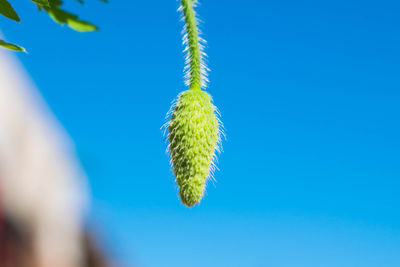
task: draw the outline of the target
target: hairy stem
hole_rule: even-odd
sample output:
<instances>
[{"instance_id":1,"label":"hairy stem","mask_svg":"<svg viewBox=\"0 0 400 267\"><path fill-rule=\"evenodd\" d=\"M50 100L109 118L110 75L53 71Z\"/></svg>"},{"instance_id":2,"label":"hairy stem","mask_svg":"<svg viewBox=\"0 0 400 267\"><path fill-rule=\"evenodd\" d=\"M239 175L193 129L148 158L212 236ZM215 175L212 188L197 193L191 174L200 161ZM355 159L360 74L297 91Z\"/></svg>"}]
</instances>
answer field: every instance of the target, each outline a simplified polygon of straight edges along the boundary
<instances>
[{"instance_id":1,"label":"hairy stem","mask_svg":"<svg viewBox=\"0 0 400 267\"><path fill-rule=\"evenodd\" d=\"M201 68L201 58L199 40L196 20L195 13L193 8L193 4L197 0L181 0L184 17L186 24L185 29L187 34L187 38L189 51L189 64L190 70L189 68L190 78L190 89L195 90L201 90L201 83L202 79Z\"/></svg>"}]
</instances>

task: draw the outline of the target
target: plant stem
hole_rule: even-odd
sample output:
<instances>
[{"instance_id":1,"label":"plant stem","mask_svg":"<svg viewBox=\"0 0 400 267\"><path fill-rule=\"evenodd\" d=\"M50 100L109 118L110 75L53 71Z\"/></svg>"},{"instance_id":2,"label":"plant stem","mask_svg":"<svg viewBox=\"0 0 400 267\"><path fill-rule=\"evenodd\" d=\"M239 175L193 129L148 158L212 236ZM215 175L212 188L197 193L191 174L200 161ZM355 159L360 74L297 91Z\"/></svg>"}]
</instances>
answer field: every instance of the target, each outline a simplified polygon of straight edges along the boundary
<instances>
[{"instance_id":1,"label":"plant stem","mask_svg":"<svg viewBox=\"0 0 400 267\"><path fill-rule=\"evenodd\" d=\"M193 6L193 0L181 0L184 17L186 24L185 29L187 34L187 38L189 51L189 58L190 90L201 90L202 77L201 70L201 58L197 25L195 14Z\"/></svg>"}]
</instances>

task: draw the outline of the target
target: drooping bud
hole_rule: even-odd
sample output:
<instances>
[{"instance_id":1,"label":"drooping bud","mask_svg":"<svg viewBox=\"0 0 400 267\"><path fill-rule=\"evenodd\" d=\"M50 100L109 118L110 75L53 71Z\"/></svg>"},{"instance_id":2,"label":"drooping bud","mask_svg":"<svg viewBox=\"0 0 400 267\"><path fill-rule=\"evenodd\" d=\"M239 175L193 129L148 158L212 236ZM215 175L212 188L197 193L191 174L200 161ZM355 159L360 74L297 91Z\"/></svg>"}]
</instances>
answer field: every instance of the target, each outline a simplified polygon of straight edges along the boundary
<instances>
[{"instance_id":1,"label":"drooping bud","mask_svg":"<svg viewBox=\"0 0 400 267\"><path fill-rule=\"evenodd\" d=\"M213 162L219 139L219 122L217 118L215 106L212 104L210 95L204 91L198 90L187 90L180 94L174 107L171 114L171 118L168 124L168 129L169 133L168 138L170 143L169 148L171 160L179 189L179 193L182 203L190 207L201 201L205 190L206 182L212 170Z\"/></svg>"}]
</instances>

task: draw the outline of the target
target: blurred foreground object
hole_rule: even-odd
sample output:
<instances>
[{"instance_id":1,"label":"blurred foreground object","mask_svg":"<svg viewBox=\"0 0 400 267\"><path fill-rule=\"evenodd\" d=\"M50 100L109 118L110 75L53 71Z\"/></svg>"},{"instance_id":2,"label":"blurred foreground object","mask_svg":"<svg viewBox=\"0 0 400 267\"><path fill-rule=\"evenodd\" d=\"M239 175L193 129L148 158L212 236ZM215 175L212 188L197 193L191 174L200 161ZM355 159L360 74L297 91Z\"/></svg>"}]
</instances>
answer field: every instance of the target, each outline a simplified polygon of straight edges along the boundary
<instances>
[{"instance_id":1,"label":"blurred foreground object","mask_svg":"<svg viewBox=\"0 0 400 267\"><path fill-rule=\"evenodd\" d=\"M99 259L100 254L96 256L92 255L88 256L86 252L95 253L94 244L83 232L83 217L87 201L86 178L75 157L73 145L44 102L22 67L18 63L7 51L0 51L0 207L0 266L11 267L68 267L107 266L97 264L95 259Z\"/></svg>"}]
</instances>

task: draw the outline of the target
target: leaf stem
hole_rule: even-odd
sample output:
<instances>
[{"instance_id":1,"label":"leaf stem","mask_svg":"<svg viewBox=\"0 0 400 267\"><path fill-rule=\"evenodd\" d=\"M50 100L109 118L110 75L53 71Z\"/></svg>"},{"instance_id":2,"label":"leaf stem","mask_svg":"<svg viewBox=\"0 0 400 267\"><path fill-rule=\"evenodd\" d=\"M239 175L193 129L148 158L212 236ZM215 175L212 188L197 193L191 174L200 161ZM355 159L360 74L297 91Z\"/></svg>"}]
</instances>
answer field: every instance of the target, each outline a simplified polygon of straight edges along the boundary
<instances>
[{"instance_id":1,"label":"leaf stem","mask_svg":"<svg viewBox=\"0 0 400 267\"><path fill-rule=\"evenodd\" d=\"M196 18L193 6L193 0L181 0L184 17L186 23L185 28L187 36L189 59L189 71L190 77L189 86L191 90L201 90L202 80L201 63L201 54L198 34Z\"/></svg>"}]
</instances>

